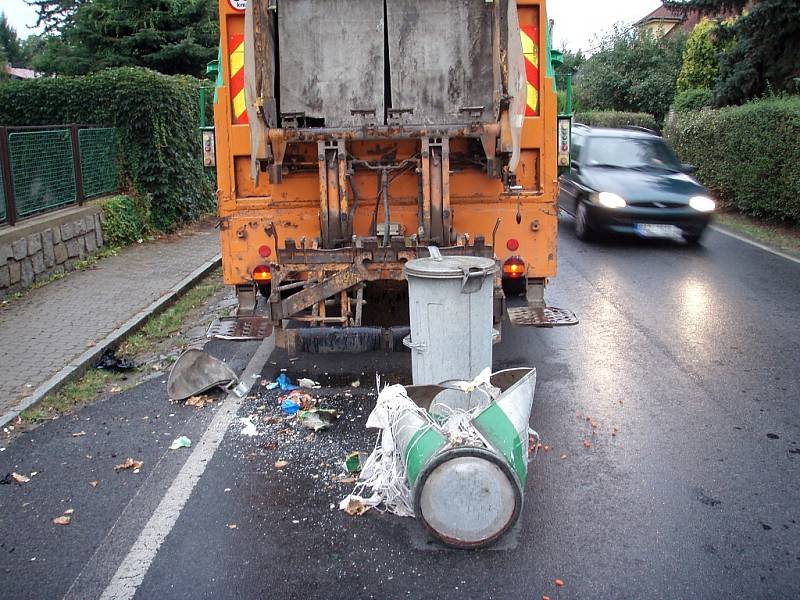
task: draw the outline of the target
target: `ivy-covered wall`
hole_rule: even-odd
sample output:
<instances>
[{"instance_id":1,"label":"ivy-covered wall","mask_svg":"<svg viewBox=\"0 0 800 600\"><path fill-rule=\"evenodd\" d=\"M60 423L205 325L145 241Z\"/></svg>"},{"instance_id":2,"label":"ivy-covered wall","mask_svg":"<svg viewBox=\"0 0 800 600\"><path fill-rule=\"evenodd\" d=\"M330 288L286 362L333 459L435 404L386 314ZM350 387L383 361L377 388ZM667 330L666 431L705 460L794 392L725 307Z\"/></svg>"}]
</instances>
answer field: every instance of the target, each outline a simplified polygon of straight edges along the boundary
<instances>
[{"instance_id":1,"label":"ivy-covered wall","mask_svg":"<svg viewBox=\"0 0 800 600\"><path fill-rule=\"evenodd\" d=\"M202 165L202 155L198 129L198 96L199 80L186 76L168 76L140 68L120 68L80 77L61 77L0 83L0 125L13 126L56 125L75 123L113 126L117 128L121 180L124 188L145 201L152 226L159 230L168 231L213 209L214 193Z\"/></svg>"}]
</instances>

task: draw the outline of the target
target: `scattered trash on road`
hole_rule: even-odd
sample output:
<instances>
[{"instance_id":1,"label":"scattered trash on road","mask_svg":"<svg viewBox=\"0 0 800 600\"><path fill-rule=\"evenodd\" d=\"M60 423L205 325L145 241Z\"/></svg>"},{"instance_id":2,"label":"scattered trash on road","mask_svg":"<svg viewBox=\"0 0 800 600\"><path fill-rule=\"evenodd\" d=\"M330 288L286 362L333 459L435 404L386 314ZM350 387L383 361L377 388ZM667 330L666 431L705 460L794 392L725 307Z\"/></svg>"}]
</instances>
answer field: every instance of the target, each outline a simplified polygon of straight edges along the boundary
<instances>
[{"instance_id":1,"label":"scattered trash on road","mask_svg":"<svg viewBox=\"0 0 800 600\"><path fill-rule=\"evenodd\" d=\"M354 380L356 381L351 382L350 386L353 388L358 388L361 386L361 382L358 380Z\"/></svg>"},{"instance_id":2,"label":"scattered trash on road","mask_svg":"<svg viewBox=\"0 0 800 600\"><path fill-rule=\"evenodd\" d=\"M294 415L298 413L301 409L300 404L290 398L286 398L281 404L281 408L283 412L289 415Z\"/></svg>"},{"instance_id":3,"label":"scattered trash on road","mask_svg":"<svg viewBox=\"0 0 800 600\"><path fill-rule=\"evenodd\" d=\"M92 488L96 488L99 484L99 481L90 481L89 484Z\"/></svg>"},{"instance_id":4,"label":"scattered trash on road","mask_svg":"<svg viewBox=\"0 0 800 600\"><path fill-rule=\"evenodd\" d=\"M292 384L291 380L285 373L281 373L276 379L276 382L282 391L291 391L299 389L296 385Z\"/></svg>"},{"instance_id":5,"label":"scattered trash on road","mask_svg":"<svg viewBox=\"0 0 800 600\"><path fill-rule=\"evenodd\" d=\"M314 389L320 389L321 385L319 383L307 378L301 378L298 380L298 384L301 388Z\"/></svg>"},{"instance_id":6,"label":"scattered trash on road","mask_svg":"<svg viewBox=\"0 0 800 600\"><path fill-rule=\"evenodd\" d=\"M114 469L115 471L119 471L131 469L137 471L143 467L144 463L143 461L133 459L129 457L126 461L122 463L115 466Z\"/></svg>"},{"instance_id":7,"label":"scattered trash on road","mask_svg":"<svg viewBox=\"0 0 800 600\"><path fill-rule=\"evenodd\" d=\"M237 529L237 524L233 523L231 523L226 526L230 529Z\"/></svg>"},{"instance_id":8,"label":"scattered trash on road","mask_svg":"<svg viewBox=\"0 0 800 600\"><path fill-rule=\"evenodd\" d=\"M289 465L288 461L284 460L279 460L274 463L274 467L279 470L284 468Z\"/></svg>"},{"instance_id":9,"label":"scattered trash on road","mask_svg":"<svg viewBox=\"0 0 800 600\"><path fill-rule=\"evenodd\" d=\"M339 507L350 516L360 516L366 513L371 507L376 506L380 502L371 505L367 503L367 501L359 496L354 495L350 495L341 501Z\"/></svg>"},{"instance_id":10,"label":"scattered trash on road","mask_svg":"<svg viewBox=\"0 0 800 600\"><path fill-rule=\"evenodd\" d=\"M345 467L348 473L357 473L361 471L362 467L362 463L367 457L366 453L360 452L352 452L346 456L345 461Z\"/></svg>"},{"instance_id":11,"label":"scattered trash on road","mask_svg":"<svg viewBox=\"0 0 800 600\"><path fill-rule=\"evenodd\" d=\"M115 351L111 349L107 349L102 355L97 365L98 370L99 369L121 372L134 370L138 367L131 359L123 357L117 357Z\"/></svg>"},{"instance_id":12,"label":"scattered trash on road","mask_svg":"<svg viewBox=\"0 0 800 600\"><path fill-rule=\"evenodd\" d=\"M64 514L64 515L57 517L52 520L53 524L60 525L70 525L71 521L71 516L67 514Z\"/></svg>"},{"instance_id":13,"label":"scattered trash on road","mask_svg":"<svg viewBox=\"0 0 800 600\"><path fill-rule=\"evenodd\" d=\"M82 431L74 433L72 435L73 438L82 437L86 435L86 433L85 431Z\"/></svg>"},{"instance_id":14,"label":"scattered trash on road","mask_svg":"<svg viewBox=\"0 0 800 600\"><path fill-rule=\"evenodd\" d=\"M554 582L557 587L562 587L565 585L563 581L560 579L555 579L555 581Z\"/></svg>"},{"instance_id":15,"label":"scattered trash on road","mask_svg":"<svg viewBox=\"0 0 800 600\"><path fill-rule=\"evenodd\" d=\"M190 448L192 444L191 440L187 436L182 436L175 439L170 446L170 450L176 450L182 448Z\"/></svg>"},{"instance_id":16,"label":"scattered trash on road","mask_svg":"<svg viewBox=\"0 0 800 600\"><path fill-rule=\"evenodd\" d=\"M315 432L329 427L332 421L338 418L339 414L336 410L330 409L323 409L313 408L309 410L302 410L298 412L297 417L301 424Z\"/></svg>"},{"instance_id":17,"label":"scattered trash on road","mask_svg":"<svg viewBox=\"0 0 800 600\"><path fill-rule=\"evenodd\" d=\"M241 417L239 420L244 426L241 432L242 435L253 437L259 435L258 431L255 425L252 421L252 417Z\"/></svg>"},{"instance_id":18,"label":"scattered trash on road","mask_svg":"<svg viewBox=\"0 0 800 600\"><path fill-rule=\"evenodd\" d=\"M0 479L0 484L4 484L7 485L13 483L22 484L27 483L31 480L29 477L13 472L7 474L1 481Z\"/></svg>"}]
</instances>

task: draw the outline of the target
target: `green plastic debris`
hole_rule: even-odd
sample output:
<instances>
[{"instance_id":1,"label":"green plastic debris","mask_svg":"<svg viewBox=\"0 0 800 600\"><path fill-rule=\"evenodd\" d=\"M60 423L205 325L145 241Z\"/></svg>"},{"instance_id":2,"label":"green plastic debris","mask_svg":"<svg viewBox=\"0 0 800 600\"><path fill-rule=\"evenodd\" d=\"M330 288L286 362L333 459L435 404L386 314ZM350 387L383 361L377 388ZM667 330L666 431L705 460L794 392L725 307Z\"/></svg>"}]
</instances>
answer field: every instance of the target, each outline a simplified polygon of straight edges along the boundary
<instances>
[{"instance_id":1,"label":"green plastic debris","mask_svg":"<svg viewBox=\"0 0 800 600\"><path fill-rule=\"evenodd\" d=\"M352 452L346 456L345 461L345 466L348 473L357 473L361 471L363 458L366 454L362 452Z\"/></svg>"},{"instance_id":2,"label":"green plastic debris","mask_svg":"<svg viewBox=\"0 0 800 600\"><path fill-rule=\"evenodd\" d=\"M190 448L192 444L191 440L185 436L181 436L173 441L170 447L170 450L176 450L182 448Z\"/></svg>"}]
</instances>

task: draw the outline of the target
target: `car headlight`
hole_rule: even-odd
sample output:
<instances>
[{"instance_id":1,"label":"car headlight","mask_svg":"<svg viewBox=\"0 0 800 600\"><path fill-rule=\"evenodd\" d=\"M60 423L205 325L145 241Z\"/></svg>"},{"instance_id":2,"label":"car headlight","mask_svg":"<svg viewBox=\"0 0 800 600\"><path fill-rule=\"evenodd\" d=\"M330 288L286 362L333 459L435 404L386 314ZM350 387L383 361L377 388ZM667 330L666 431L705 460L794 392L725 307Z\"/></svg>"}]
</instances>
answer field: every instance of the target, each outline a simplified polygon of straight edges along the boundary
<instances>
[{"instance_id":1,"label":"car headlight","mask_svg":"<svg viewBox=\"0 0 800 600\"><path fill-rule=\"evenodd\" d=\"M689 205L694 209L701 212L710 212L716 209L716 204L714 200L705 196L694 196L689 201Z\"/></svg>"},{"instance_id":2,"label":"car headlight","mask_svg":"<svg viewBox=\"0 0 800 600\"><path fill-rule=\"evenodd\" d=\"M609 192L600 192L597 196L598 203L604 207L614 209L623 208L627 205L625 199L617 194Z\"/></svg>"}]
</instances>

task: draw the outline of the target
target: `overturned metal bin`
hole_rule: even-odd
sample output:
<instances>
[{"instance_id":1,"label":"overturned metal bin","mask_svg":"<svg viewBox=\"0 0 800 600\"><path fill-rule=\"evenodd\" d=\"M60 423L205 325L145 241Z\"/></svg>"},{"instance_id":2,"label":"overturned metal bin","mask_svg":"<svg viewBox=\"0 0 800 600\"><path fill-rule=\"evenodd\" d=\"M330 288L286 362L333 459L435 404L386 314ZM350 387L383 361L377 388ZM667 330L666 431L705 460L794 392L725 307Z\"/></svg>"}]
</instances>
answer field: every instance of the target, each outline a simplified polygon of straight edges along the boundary
<instances>
[{"instance_id":1,"label":"overturned metal bin","mask_svg":"<svg viewBox=\"0 0 800 600\"><path fill-rule=\"evenodd\" d=\"M402 454L413 499L414 512L431 534L446 545L461 548L477 548L491 545L506 533L517 521L522 509L527 470L529 421L535 389L536 371L532 368L517 368L497 372L491 375L490 386L482 386L469 391L451 381L438 385L411 386L407 388L408 396L419 406L429 411L436 407L436 397L443 392L451 393L457 389L466 396L472 415L470 425L476 436L466 440L450 437L432 422L410 412L404 415L396 432L396 441Z\"/></svg>"}]
</instances>

